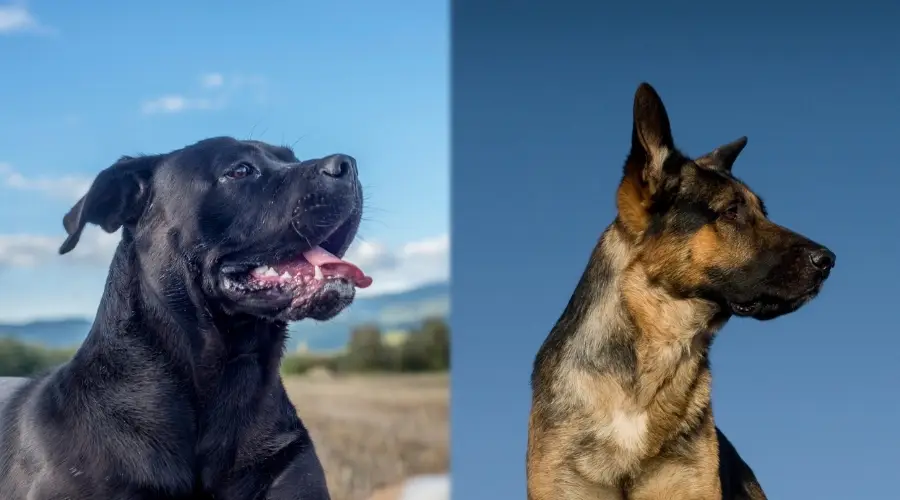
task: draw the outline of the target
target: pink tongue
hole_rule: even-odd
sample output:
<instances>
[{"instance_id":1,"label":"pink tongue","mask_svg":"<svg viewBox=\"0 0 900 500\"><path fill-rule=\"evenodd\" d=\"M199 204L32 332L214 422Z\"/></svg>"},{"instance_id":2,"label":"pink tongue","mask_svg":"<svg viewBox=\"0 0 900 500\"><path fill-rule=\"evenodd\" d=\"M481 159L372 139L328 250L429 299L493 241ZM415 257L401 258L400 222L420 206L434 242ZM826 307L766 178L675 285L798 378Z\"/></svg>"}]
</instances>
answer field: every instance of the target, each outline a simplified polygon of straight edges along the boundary
<instances>
[{"instance_id":1,"label":"pink tongue","mask_svg":"<svg viewBox=\"0 0 900 500\"><path fill-rule=\"evenodd\" d=\"M312 265L322 267L330 265L334 266L341 271L354 281L355 286L362 288L366 288L372 284L372 278L365 275L363 271L353 264L345 261L332 254L323 248L316 246L303 254L304 258Z\"/></svg>"}]
</instances>

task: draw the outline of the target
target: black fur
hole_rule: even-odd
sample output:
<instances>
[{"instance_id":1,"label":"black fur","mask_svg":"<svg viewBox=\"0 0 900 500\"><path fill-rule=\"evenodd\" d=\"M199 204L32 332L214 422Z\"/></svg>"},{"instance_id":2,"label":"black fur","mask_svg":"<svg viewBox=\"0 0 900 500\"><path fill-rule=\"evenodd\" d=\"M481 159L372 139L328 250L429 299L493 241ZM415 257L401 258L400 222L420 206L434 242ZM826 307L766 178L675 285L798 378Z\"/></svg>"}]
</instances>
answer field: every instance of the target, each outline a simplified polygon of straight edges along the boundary
<instances>
[{"instance_id":1,"label":"black fur","mask_svg":"<svg viewBox=\"0 0 900 500\"><path fill-rule=\"evenodd\" d=\"M354 237L361 217L361 192L353 159L344 155L300 162L289 149L252 141L215 137L164 155L125 157L99 174L88 193L63 220L69 237L60 249L61 254L74 248L86 223L95 224L110 232L122 227L122 238L111 264L105 289L90 335L70 362L25 384L8 400L0 418L0 499L142 500L209 499L225 500L280 499L328 500L325 476L309 436L287 396L278 372L286 336L286 321L308 317L327 320L353 300L354 286L339 283L326 287L302 304L293 304L280 292L241 293L222 286L228 276L264 262L292 257L316 245L342 256ZM245 169L253 174L236 178L235 169ZM337 157L344 170L331 171Z\"/></svg>"}]
</instances>

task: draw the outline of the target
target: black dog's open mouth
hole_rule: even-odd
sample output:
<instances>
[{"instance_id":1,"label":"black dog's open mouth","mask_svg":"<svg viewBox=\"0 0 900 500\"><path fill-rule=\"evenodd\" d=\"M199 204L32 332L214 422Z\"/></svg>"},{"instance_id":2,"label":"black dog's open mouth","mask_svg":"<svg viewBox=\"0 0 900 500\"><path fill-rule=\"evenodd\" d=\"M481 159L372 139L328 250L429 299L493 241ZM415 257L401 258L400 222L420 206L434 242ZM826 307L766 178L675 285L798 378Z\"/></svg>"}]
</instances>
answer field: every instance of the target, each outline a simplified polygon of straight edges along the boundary
<instances>
[{"instance_id":1,"label":"black dog's open mouth","mask_svg":"<svg viewBox=\"0 0 900 500\"><path fill-rule=\"evenodd\" d=\"M265 224L259 234L249 234L241 248L231 250L220 257L217 286L226 299L223 306L230 310L281 321L296 321L307 318L323 321L331 319L352 303L356 294L356 289L369 287L373 280L354 264L342 258L354 240L361 218L361 193L355 184L346 182L324 187L314 183L296 205L285 224L268 229Z\"/></svg>"},{"instance_id":2,"label":"black dog's open mouth","mask_svg":"<svg viewBox=\"0 0 900 500\"><path fill-rule=\"evenodd\" d=\"M366 288L372 284L372 278L368 276L357 266L334 255L320 246L316 246L295 258L286 261L263 264L247 271L239 272L226 272L226 286L238 291L257 292L268 290L288 293L293 296L291 305L295 307L311 298L329 282L341 280L358 288Z\"/></svg>"}]
</instances>

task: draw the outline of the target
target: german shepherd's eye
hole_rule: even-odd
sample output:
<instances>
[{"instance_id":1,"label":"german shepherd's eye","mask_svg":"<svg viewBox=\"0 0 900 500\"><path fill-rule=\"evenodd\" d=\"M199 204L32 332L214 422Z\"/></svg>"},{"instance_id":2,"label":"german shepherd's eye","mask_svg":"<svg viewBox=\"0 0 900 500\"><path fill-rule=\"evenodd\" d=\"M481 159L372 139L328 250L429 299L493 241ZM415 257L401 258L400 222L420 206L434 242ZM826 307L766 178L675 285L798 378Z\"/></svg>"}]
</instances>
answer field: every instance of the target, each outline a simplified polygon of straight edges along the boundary
<instances>
[{"instance_id":1,"label":"german shepherd's eye","mask_svg":"<svg viewBox=\"0 0 900 500\"><path fill-rule=\"evenodd\" d=\"M228 170L220 179L220 181L237 180L243 179L254 175L259 172L253 165L243 162Z\"/></svg>"},{"instance_id":2,"label":"german shepherd's eye","mask_svg":"<svg viewBox=\"0 0 900 500\"><path fill-rule=\"evenodd\" d=\"M720 214L720 218L727 221L736 221L740 219L741 213L741 209L740 205L735 203L731 205L724 211Z\"/></svg>"}]
</instances>

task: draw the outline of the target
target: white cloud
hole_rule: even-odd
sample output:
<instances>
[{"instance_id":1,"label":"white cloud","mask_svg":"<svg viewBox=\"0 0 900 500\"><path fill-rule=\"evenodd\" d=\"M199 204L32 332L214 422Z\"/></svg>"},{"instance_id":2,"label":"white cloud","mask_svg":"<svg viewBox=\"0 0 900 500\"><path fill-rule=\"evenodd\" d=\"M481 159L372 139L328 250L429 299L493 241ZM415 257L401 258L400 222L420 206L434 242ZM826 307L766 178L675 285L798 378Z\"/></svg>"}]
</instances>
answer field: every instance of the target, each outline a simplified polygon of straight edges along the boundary
<instances>
[{"instance_id":1,"label":"white cloud","mask_svg":"<svg viewBox=\"0 0 900 500\"><path fill-rule=\"evenodd\" d=\"M214 88L221 87L224 83L224 76L220 73L208 73L201 77L202 86L206 88Z\"/></svg>"},{"instance_id":2,"label":"white cloud","mask_svg":"<svg viewBox=\"0 0 900 500\"><path fill-rule=\"evenodd\" d=\"M15 169L7 163L0 163L0 186L17 190L35 192L68 201L76 201L87 192L92 180L87 178L69 175L62 175L54 177L44 176L29 177Z\"/></svg>"},{"instance_id":3,"label":"white cloud","mask_svg":"<svg viewBox=\"0 0 900 500\"><path fill-rule=\"evenodd\" d=\"M367 296L401 292L428 284L448 281L450 276L450 267L449 263L450 243L448 234L436 237L407 243L398 248L393 249L379 243L358 241L350 248L345 259L361 268L365 273L373 278L372 286L359 292L360 296Z\"/></svg>"},{"instance_id":4,"label":"white cloud","mask_svg":"<svg viewBox=\"0 0 900 500\"><path fill-rule=\"evenodd\" d=\"M207 98L192 98L181 95L166 95L143 102L140 110L145 114L172 114L192 110L211 110L220 107L215 101Z\"/></svg>"},{"instance_id":5,"label":"white cloud","mask_svg":"<svg viewBox=\"0 0 900 500\"><path fill-rule=\"evenodd\" d=\"M36 34L48 34L52 32L50 28L41 24L27 8L26 2L20 0L6 4L0 5L0 35L21 34L25 33Z\"/></svg>"},{"instance_id":6,"label":"white cloud","mask_svg":"<svg viewBox=\"0 0 900 500\"><path fill-rule=\"evenodd\" d=\"M57 251L65 238L39 235L19 234L0 235L0 269L7 268L24 268L33 269L61 259ZM109 234L95 228L86 228L76 249L65 257L75 264L103 267L107 267L120 238L119 233Z\"/></svg>"},{"instance_id":7,"label":"white cloud","mask_svg":"<svg viewBox=\"0 0 900 500\"><path fill-rule=\"evenodd\" d=\"M216 110L224 108L237 97L251 92L258 103L265 102L265 79L259 76L251 75L233 75L229 76L216 72L202 74L199 80L201 89L193 93L173 93L146 100L141 105L142 113L148 115L173 114L191 111Z\"/></svg>"},{"instance_id":8,"label":"white cloud","mask_svg":"<svg viewBox=\"0 0 900 500\"><path fill-rule=\"evenodd\" d=\"M357 240L346 255L346 259L352 262L363 270L374 268L387 269L394 267L396 264L396 257L387 247L382 244L367 241Z\"/></svg>"},{"instance_id":9,"label":"white cloud","mask_svg":"<svg viewBox=\"0 0 900 500\"><path fill-rule=\"evenodd\" d=\"M449 236L442 236L408 243L395 249L378 243L359 241L352 246L344 259L360 267L369 276L373 277L373 284L369 289L360 290L360 296L369 296L401 292L431 283L446 282L449 278ZM58 248L66 236L53 237L38 235L0 235L0 268L36 268L51 262L59 262ZM109 264L120 237L118 233L108 234L93 226L86 228L77 247L65 257L69 263L105 269Z\"/></svg>"}]
</instances>

